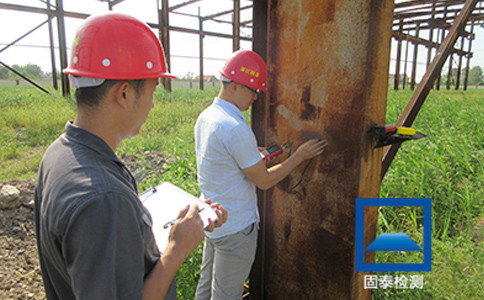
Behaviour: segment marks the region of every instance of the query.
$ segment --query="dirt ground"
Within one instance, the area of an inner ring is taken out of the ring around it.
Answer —
[[[34,211],[31,205],[24,205],[13,209],[0,209],[0,299],[45,299],[45,296],[38,257],[35,234]],[[127,154],[120,156],[139,182],[152,176],[159,176],[163,171],[166,162],[169,158],[162,153],[152,152],[146,152],[142,153],[136,153],[136,156]],[[23,181],[15,180],[5,182],[0,182],[0,188],[4,185],[9,184],[14,186],[20,190],[23,199],[22,203],[27,203],[33,199],[33,193],[35,186],[35,180],[27,180]]]
[[[0,299],[45,299],[45,295],[42,282],[35,238],[34,209],[23,205],[18,208],[12,209],[4,209],[0,210]],[[33,199],[33,192],[35,185],[35,180],[28,181],[12,181],[0,183],[0,186],[7,184],[13,185]]]

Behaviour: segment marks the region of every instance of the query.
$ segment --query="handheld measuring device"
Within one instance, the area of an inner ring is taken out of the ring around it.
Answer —
[[[285,149],[284,145],[281,145],[275,144],[271,146],[266,148],[263,152],[264,155],[263,160],[266,161],[271,159],[283,153],[284,149]]]

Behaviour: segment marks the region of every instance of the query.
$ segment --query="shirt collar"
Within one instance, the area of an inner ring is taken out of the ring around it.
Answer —
[[[238,107],[231,103],[227,101],[217,97],[214,100],[213,104],[220,107],[225,111],[231,115],[231,116],[238,117],[245,121],[247,119],[246,118],[242,113]]]
[[[72,121],[67,121],[65,128],[65,134],[68,139],[91,149],[105,158],[112,160],[121,165],[124,166],[124,163],[120,160],[109,146],[104,140],[97,136],[84,129],[73,124]]]

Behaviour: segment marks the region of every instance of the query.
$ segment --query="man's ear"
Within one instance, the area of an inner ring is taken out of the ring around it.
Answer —
[[[233,94],[235,93],[238,87],[237,82],[236,84],[233,80],[229,85],[229,91]]]
[[[122,81],[112,87],[112,95],[114,98],[115,102],[123,108],[125,109],[129,107],[130,105],[129,101],[130,99],[131,85],[126,81]]]

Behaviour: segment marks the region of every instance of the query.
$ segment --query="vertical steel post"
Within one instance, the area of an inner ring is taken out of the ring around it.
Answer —
[[[474,38],[474,21],[473,21],[470,28],[470,36],[467,38],[469,39],[468,46],[468,52],[466,58],[466,67],[465,72],[464,85],[463,89],[466,90],[467,90],[468,82],[468,77],[470,69],[470,60],[472,56],[472,41]]]
[[[204,90],[204,80],[203,59],[204,55],[203,48],[203,40],[204,36],[203,31],[203,18],[201,15],[200,8],[200,6],[198,10],[199,26],[199,32],[200,30],[199,37],[199,67],[200,71],[199,84],[199,88],[200,90]]]
[[[411,81],[410,86],[411,90],[413,90],[415,89],[416,77],[416,72],[418,53],[418,48],[419,44],[416,42],[415,41],[414,46],[413,58],[412,67]],[[415,35],[418,39],[420,27],[420,23],[418,23],[417,22]]]
[[[64,17],[63,0],[56,0],[56,11],[58,32],[59,42],[60,59],[61,69],[61,76],[62,92],[64,97],[70,94],[70,87],[68,78],[67,74],[62,73],[63,69],[67,68],[68,64],[67,52],[66,47],[66,43],[65,28]]]
[[[161,10],[160,7],[160,2],[157,1],[158,9],[158,16],[160,29],[159,33],[161,42],[164,49],[165,57],[168,70],[169,72],[171,69],[171,61],[170,44],[169,31],[170,33],[169,26],[169,0],[161,0]],[[161,82],[166,90],[171,92],[171,78],[161,78]]]
[[[464,47],[463,48],[465,37],[463,36],[461,36],[461,42],[460,47],[461,53],[458,53],[458,65],[456,77],[455,90],[458,90],[460,85],[461,72],[462,64],[462,58],[463,58],[462,54]]]
[[[239,50],[240,46],[240,0],[234,0],[234,4],[233,25],[233,51]]]
[[[391,31],[393,16],[393,0],[315,0],[283,1],[254,1],[254,49],[267,59],[269,93],[258,100],[252,110],[252,124],[260,144],[292,142],[294,149],[310,137],[322,137],[330,142],[325,154],[298,168],[274,188],[260,193],[261,230],[258,253],[250,281],[251,299],[356,299],[369,298],[370,292],[364,289],[363,274],[355,272],[354,259],[355,198],[360,197],[377,197],[379,193],[380,173],[382,150],[374,148],[374,144],[366,132],[371,125],[384,123],[385,118]],[[366,222],[365,241],[370,242],[375,235],[377,210],[373,208],[365,212]]]
[[[404,67],[403,76],[402,89],[406,89],[405,88],[407,84],[406,80],[407,78],[407,72],[408,54],[408,50],[409,42],[410,41],[406,40],[405,51]]]
[[[428,48],[427,55],[427,60],[426,67],[428,70],[431,61],[433,45],[432,46],[433,40],[434,23],[432,22],[431,22],[429,30],[429,42],[430,42],[427,47]],[[433,0],[432,7],[431,21],[433,21],[435,20],[436,0]]]
[[[402,39],[400,34],[397,38],[397,47],[396,62],[394,80],[394,90],[398,90],[399,88],[400,68],[401,61],[401,57]],[[401,34],[402,33],[403,25],[403,19],[400,20],[399,33]]]
[[[53,37],[53,32],[52,23],[51,19],[53,14],[51,10],[51,5],[50,0],[47,0],[46,4],[49,12],[48,16],[48,26],[49,38],[50,48],[52,72],[53,89],[58,90],[57,74],[55,58],[54,42]]]
[[[441,33],[439,43],[441,43],[444,41],[445,35],[445,29],[443,26],[441,29]],[[438,90],[440,90],[441,78],[441,73],[440,71],[437,79],[436,88]],[[447,14],[447,9],[448,9],[447,5],[444,5],[444,10],[443,19],[446,20]]]
[[[453,58],[453,54],[450,54],[448,61],[448,69],[447,76],[446,89],[449,90],[450,90],[451,81],[452,77],[452,70]]]

